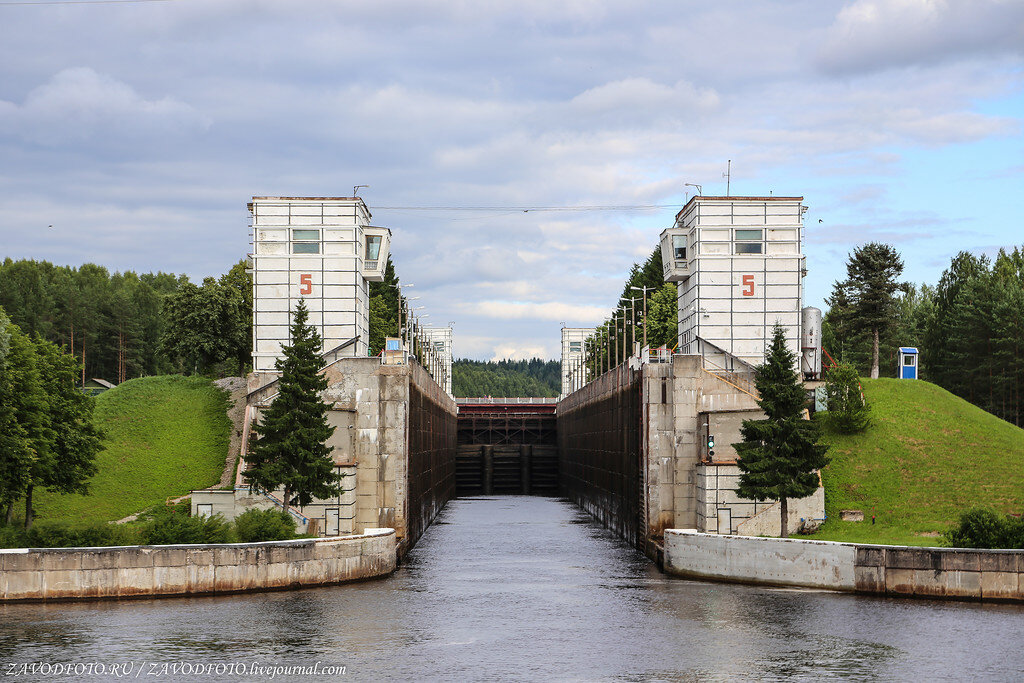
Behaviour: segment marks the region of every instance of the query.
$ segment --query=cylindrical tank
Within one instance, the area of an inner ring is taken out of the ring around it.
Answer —
[[[822,319],[822,311],[815,307],[806,307],[801,310],[801,369],[807,379],[817,379],[821,376],[822,362],[822,345],[821,341]]]

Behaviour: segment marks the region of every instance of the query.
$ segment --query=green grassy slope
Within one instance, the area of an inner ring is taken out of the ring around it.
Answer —
[[[862,380],[873,422],[865,433],[851,436],[827,435],[832,461],[822,472],[828,521],[814,538],[848,541],[918,545],[941,545],[941,539],[932,536],[954,524],[962,510],[981,504],[1006,513],[1024,513],[1024,431],[927,382],[889,379]],[[863,509],[867,521],[860,523],[838,521],[841,509]],[[876,516],[876,525],[870,525],[871,514]]]
[[[184,495],[193,489],[210,486],[218,482],[225,463],[231,426],[226,414],[227,396],[208,379],[177,376],[159,376],[131,380],[97,397],[96,422],[106,433],[105,450],[97,456],[98,473],[91,479],[89,495],[58,495],[40,490],[36,495],[35,509],[40,520],[92,521],[117,520],[156,504],[163,504],[168,497]]]

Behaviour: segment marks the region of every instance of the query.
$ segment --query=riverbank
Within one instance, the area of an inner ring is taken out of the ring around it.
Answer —
[[[394,529],[370,529],[364,534],[325,539],[300,539],[289,541],[209,545],[128,546],[96,548],[0,549],[0,602],[80,600],[183,596],[277,590],[344,583],[389,575],[396,567],[397,547]]]
[[[682,529],[670,529],[665,532],[664,571],[681,576],[731,582],[815,588],[890,596],[1002,602],[1024,602],[1024,550],[995,550],[866,545],[814,540],[715,535]]]

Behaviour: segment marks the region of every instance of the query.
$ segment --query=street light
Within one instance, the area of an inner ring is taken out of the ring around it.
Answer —
[[[653,291],[657,288],[648,286],[640,287],[632,286],[631,289],[643,292],[643,346],[647,348],[647,291]]]

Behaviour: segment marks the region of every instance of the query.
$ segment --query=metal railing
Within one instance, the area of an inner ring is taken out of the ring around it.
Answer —
[[[456,402],[460,404],[556,404],[559,398],[535,397],[481,397],[463,398],[456,398]]]

